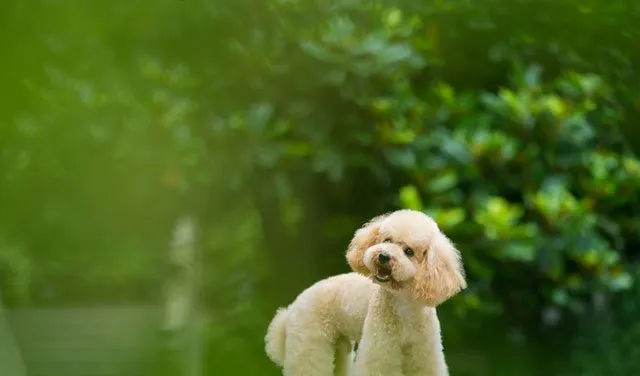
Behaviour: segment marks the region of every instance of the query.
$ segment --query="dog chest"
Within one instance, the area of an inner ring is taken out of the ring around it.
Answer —
[[[410,344],[423,339],[425,326],[428,319],[426,310],[416,305],[415,302],[406,300],[399,300],[395,306],[396,325],[398,329],[398,335],[403,344]]]

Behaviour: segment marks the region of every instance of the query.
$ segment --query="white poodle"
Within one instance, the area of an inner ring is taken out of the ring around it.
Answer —
[[[284,368],[284,376],[328,376],[353,374],[371,376],[417,375],[426,376],[448,374],[441,343],[439,322],[434,308],[467,286],[459,253],[430,217],[420,212],[408,210],[400,210],[373,219],[356,232],[347,250],[347,261],[355,272],[331,277],[316,283],[301,293],[293,303],[284,309],[279,309],[269,327],[266,337],[266,352],[273,361]],[[360,341],[354,369],[350,371],[352,342]]]

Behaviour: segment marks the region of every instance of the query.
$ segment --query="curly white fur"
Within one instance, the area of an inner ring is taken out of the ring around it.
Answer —
[[[349,273],[331,277],[316,283],[301,293],[294,302],[285,309],[280,309],[269,326],[265,340],[267,353],[274,362],[282,367],[285,376],[318,376],[347,375],[351,364],[350,355],[353,341],[359,340],[362,334],[362,327],[370,299],[378,288],[370,279],[356,273]]]
[[[455,294],[466,286],[459,253],[431,218],[422,213],[409,210],[401,210],[373,219],[356,232],[347,252],[347,261],[355,272],[331,277],[316,283],[301,293],[294,302],[285,309],[280,309],[270,324],[265,340],[267,354],[277,364],[283,367],[284,376],[325,376],[353,374],[357,376],[410,376],[417,375],[440,376],[448,374],[441,343],[439,322],[435,310],[436,306]],[[360,341],[354,369],[351,369],[350,350],[354,341]]]
[[[444,356],[440,338],[440,327],[435,308],[423,306],[409,299],[390,293],[381,288],[373,298],[364,325],[364,329],[353,371],[353,376],[443,376],[448,375],[448,370]]]

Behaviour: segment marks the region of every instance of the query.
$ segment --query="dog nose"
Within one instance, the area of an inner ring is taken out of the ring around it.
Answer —
[[[384,253],[380,253],[378,257],[378,259],[381,264],[385,264],[390,260],[390,256],[388,254]]]

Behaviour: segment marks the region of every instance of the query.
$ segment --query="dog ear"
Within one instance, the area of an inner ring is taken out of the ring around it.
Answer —
[[[425,302],[427,305],[435,307],[459,292],[467,286],[465,275],[460,253],[446,236],[439,229],[435,235],[423,260],[416,276],[414,286],[414,290],[417,300]]]
[[[367,249],[374,244],[379,234],[380,224],[387,214],[385,214],[373,218],[356,231],[347,249],[346,258],[349,265],[353,271],[363,274],[370,274],[364,263],[364,254]]]

